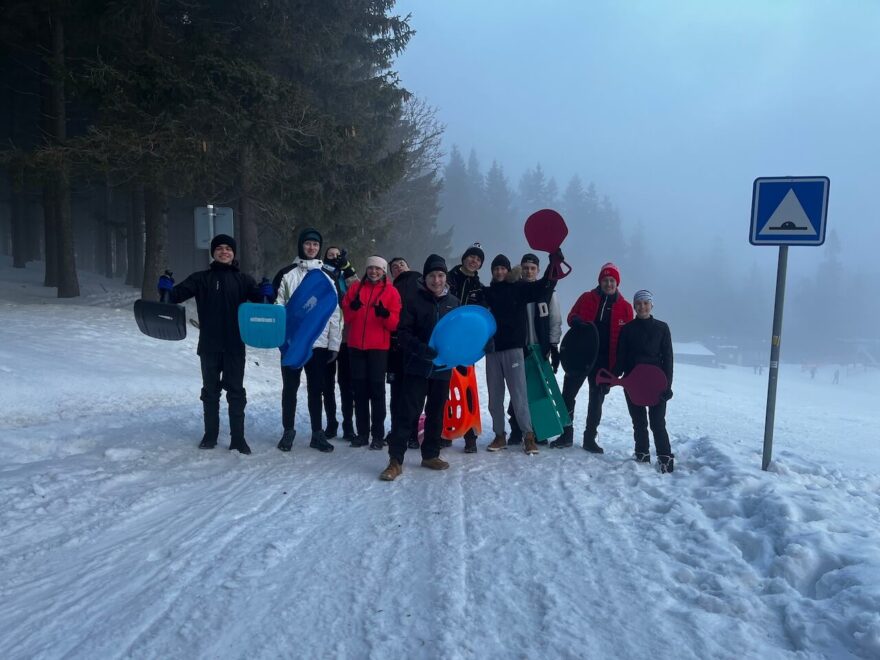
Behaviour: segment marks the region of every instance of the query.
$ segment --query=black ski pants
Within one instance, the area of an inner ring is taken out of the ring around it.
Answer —
[[[324,348],[314,348],[312,356],[304,366],[297,369],[282,366],[282,423],[285,431],[293,429],[295,424],[297,397],[302,371],[306,373],[308,400],[308,408],[312,433],[322,431],[322,396],[324,379],[329,351]]]
[[[627,395],[626,400],[630,416],[632,420],[635,444],[635,453],[649,454],[649,435],[648,431],[649,425],[654,438],[655,451],[658,456],[671,455],[671,449],[665,421],[666,402],[662,401],[651,407],[633,405]]]
[[[403,399],[399,411],[399,415],[393,418],[391,436],[389,442],[389,456],[402,464],[407,447],[407,441],[417,432],[419,417],[424,409],[425,415],[424,438],[421,448],[422,459],[431,459],[439,456],[444,410],[449,394],[449,379],[427,379],[419,376],[405,375],[403,382]]]
[[[226,390],[230,430],[233,443],[244,439],[244,426],[246,399],[246,393],[243,383],[245,364],[245,353],[240,354],[225,352],[211,352],[200,355],[202,379],[203,384],[200,398],[203,403],[204,421],[204,430],[206,439],[216,442],[219,434],[219,402],[222,390]]]
[[[343,343],[340,347],[337,359],[327,365],[326,370],[323,391],[323,404],[328,426],[333,426],[339,423],[336,420],[337,409],[335,391],[335,386],[338,379],[342,417],[343,432],[353,430],[354,400],[353,387],[351,377],[349,356],[347,345]]]
[[[388,354],[388,350],[361,350],[349,347],[349,356],[356,411],[357,433],[361,437],[369,434],[372,439],[384,439],[384,425],[386,416],[385,381]]]
[[[596,384],[595,375],[589,376],[585,373],[567,372],[564,378],[562,396],[567,408],[570,418],[574,421],[574,412],[577,395],[586,379],[588,383],[588,408],[584,440],[595,441],[602,414],[602,408],[605,397],[602,386]]]

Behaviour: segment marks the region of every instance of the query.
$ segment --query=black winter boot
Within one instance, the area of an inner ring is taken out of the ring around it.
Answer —
[[[358,448],[366,446],[370,444],[369,436],[365,434],[363,435],[356,435],[351,441],[350,446],[354,448]]]
[[[650,457],[650,453],[637,451],[634,454],[634,461],[641,463],[650,463],[651,461]]]
[[[661,455],[657,457],[660,470],[661,473],[672,473],[674,470],[674,455],[670,454],[671,455]]]
[[[369,448],[371,450],[382,450],[384,447],[384,439],[381,437],[376,437],[372,439]]]
[[[284,431],[282,438],[278,441],[277,448],[282,451],[287,452],[291,451],[296,432],[294,429],[288,429]]]
[[[334,446],[327,441],[323,431],[314,431],[312,434],[309,446],[324,453],[328,453],[334,451]]]
[[[341,438],[344,441],[353,441],[356,436],[352,422],[350,421],[347,422],[343,421],[343,434]]]
[[[215,449],[217,442],[217,436],[210,437],[207,432],[205,433],[198,447],[200,449]]]
[[[232,441],[229,447],[229,450],[236,450],[240,453],[245,455],[249,455],[252,453],[250,448],[243,437],[239,439]]]
[[[563,432],[558,438],[549,443],[550,448],[569,448],[573,446],[573,424],[568,426],[564,427]]]
[[[585,432],[582,446],[584,450],[591,453],[600,454],[604,454],[604,449],[597,444],[595,434],[591,437]]]
[[[522,444],[523,440],[523,435],[521,429],[518,427],[512,427],[507,442],[508,445],[518,445]]]

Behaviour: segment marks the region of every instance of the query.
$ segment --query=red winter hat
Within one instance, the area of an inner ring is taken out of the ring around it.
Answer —
[[[603,265],[599,273],[598,278],[599,284],[603,278],[608,276],[612,277],[616,280],[618,287],[620,284],[620,274],[618,269],[616,265],[611,262],[609,262]]]

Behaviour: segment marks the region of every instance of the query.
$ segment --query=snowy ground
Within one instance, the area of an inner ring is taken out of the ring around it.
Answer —
[[[830,370],[813,381],[795,365],[783,365],[777,419],[775,461],[769,473],[759,470],[766,379],[741,368],[678,367],[669,420],[677,471],[669,476],[628,460],[633,443],[621,394],[610,398],[599,436],[607,454],[598,458],[575,448],[526,457],[521,452],[462,454],[460,442],[443,454],[453,466],[441,474],[419,468],[416,455],[408,454],[404,475],[394,484],[377,481],[388,456],[338,442],[333,455],[307,449],[304,400],[293,455],[275,450],[280,428],[278,358],[274,351],[251,351],[246,374],[250,455],[195,450],[201,427],[195,328],[185,343],[158,342],[139,335],[129,308],[136,295],[114,283],[84,276],[82,299],[59,301],[39,285],[39,268],[15,271],[0,263],[0,451],[0,658],[262,658],[285,657],[396,658],[757,658],[880,657],[880,453],[878,445],[880,373],[848,373],[833,387]],[[575,428],[584,428],[581,402]]]

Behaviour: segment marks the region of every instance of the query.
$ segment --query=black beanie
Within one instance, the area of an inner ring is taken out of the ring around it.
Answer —
[[[520,264],[532,263],[537,266],[540,267],[539,258],[535,254],[531,253],[527,253],[522,256]]]
[[[234,254],[237,254],[237,246],[234,238],[225,234],[218,234],[211,240],[210,249],[212,258],[215,250],[219,245],[228,245],[232,250]]]
[[[311,240],[318,242],[320,247],[323,242],[322,236],[318,230],[313,228],[305,228],[299,233],[297,248],[298,246],[298,255],[300,259],[307,259],[303,250],[304,241]]]
[[[469,256],[473,255],[478,257],[481,262],[481,266],[483,262],[484,264],[485,258],[484,252],[477,242],[470,247],[466,249],[462,256],[462,262]]]
[[[497,266],[502,266],[509,271],[511,270],[511,264],[509,259],[503,254],[498,254],[493,260],[491,266],[493,270]]]
[[[444,273],[448,273],[447,265],[444,259],[440,256],[435,254],[430,254],[426,260],[423,270],[423,277],[434,271],[441,271]]]

